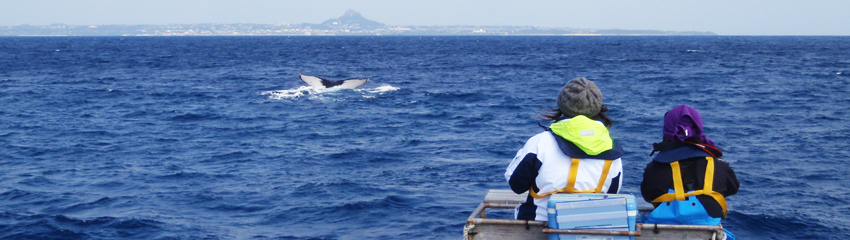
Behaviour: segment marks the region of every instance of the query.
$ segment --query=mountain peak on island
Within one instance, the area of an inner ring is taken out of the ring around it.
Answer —
[[[350,9],[346,11],[341,18],[363,18],[361,14],[358,12],[352,9]]]
[[[340,29],[363,30],[372,30],[384,27],[385,24],[364,18],[360,13],[354,10],[350,9],[344,13],[341,17],[328,20],[318,25],[317,27],[329,29]]]

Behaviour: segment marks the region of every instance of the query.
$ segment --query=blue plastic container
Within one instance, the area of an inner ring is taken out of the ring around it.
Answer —
[[[583,193],[579,194],[551,194],[548,204],[548,227],[555,229],[580,229],[626,231],[635,231],[637,211],[637,206],[634,195],[628,194],[604,194]],[[593,235],[573,234],[549,234],[549,240],[607,239],[618,240],[633,240],[634,236]]]

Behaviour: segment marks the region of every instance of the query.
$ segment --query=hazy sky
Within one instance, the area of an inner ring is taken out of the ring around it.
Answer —
[[[699,1],[677,0],[635,0],[627,1],[583,0],[543,0],[539,1],[499,0],[313,0],[292,1],[250,0],[228,1],[214,0],[0,0],[0,26],[64,24],[73,25],[133,24],[252,23],[317,23],[340,16],[348,9],[356,10],[366,18],[390,25],[496,25],[533,26],[604,29],[695,31],[708,31],[723,35],[850,35],[850,0],[713,0]]]

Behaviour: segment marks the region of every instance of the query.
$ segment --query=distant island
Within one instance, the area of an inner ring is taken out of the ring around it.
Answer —
[[[73,25],[57,24],[33,26],[29,25],[11,26],[0,26],[0,36],[364,36],[368,35],[375,36],[467,36],[523,36],[542,35],[575,36],[613,35],[622,36],[675,36],[718,35],[712,32],[643,30],[598,29],[562,28],[552,28],[532,26],[470,26],[464,25],[442,26],[392,26],[364,18],[360,13],[349,9],[343,16],[325,21],[318,24],[303,23],[298,24],[186,24],[150,25]]]

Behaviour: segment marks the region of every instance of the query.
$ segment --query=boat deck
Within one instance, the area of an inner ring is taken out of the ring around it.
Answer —
[[[516,194],[509,190],[503,190],[491,189],[485,197],[484,202],[480,204],[467,220],[467,224],[464,228],[464,239],[478,240],[489,239],[548,240],[550,233],[555,233],[585,235],[609,235],[634,236],[636,240],[663,239],[704,239],[719,240],[726,239],[721,226],[697,225],[683,225],[649,224],[637,223],[636,231],[575,230],[555,229],[546,228],[547,223],[527,220],[503,219],[486,219],[486,209],[513,209],[527,199],[527,193]],[[653,210],[652,205],[638,205],[638,212],[649,212]]]

